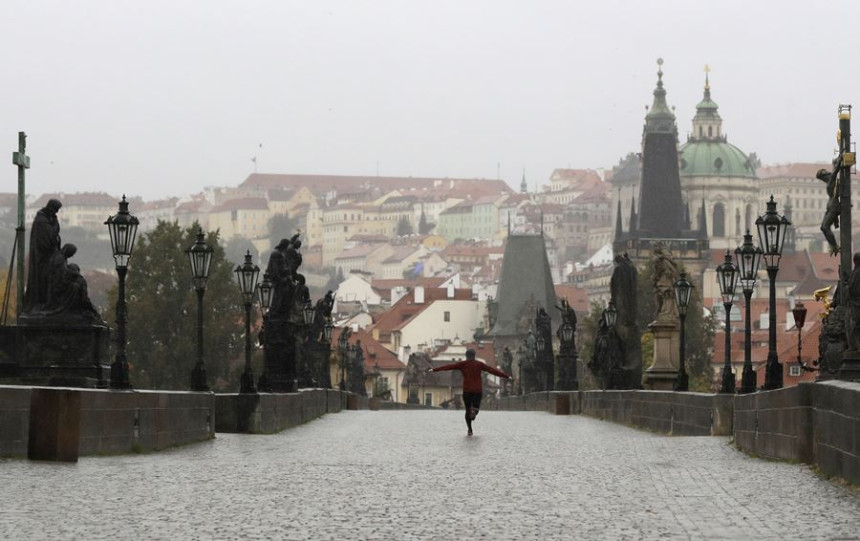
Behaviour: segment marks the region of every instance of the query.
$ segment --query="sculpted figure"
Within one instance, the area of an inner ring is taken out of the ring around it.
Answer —
[[[55,252],[50,259],[48,280],[47,299],[42,312],[46,315],[64,315],[80,318],[90,322],[103,323],[101,317],[89,298],[87,284],[85,278],[81,275],[79,266],[68,261],[78,250],[74,244],[65,244],[62,249]]]
[[[848,281],[848,302],[847,323],[845,327],[846,337],[849,351],[860,351],[860,252],[853,254],[853,261],[854,267]]]
[[[287,239],[282,239],[272,252],[270,256],[266,271],[270,278],[273,284],[273,294],[269,313],[273,316],[279,316],[289,313],[291,296],[292,296],[292,281],[288,272],[284,252],[289,242]]]
[[[834,168],[831,173],[824,169],[819,169],[816,174],[816,178],[821,181],[826,183],[826,189],[828,197],[827,207],[820,228],[827,241],[830,248],[830,254],[835,255],[839,253],[839,247],[831,228],[839,228],[840,204],[838,175],[841,164],[841,157],[834,161]]]
[[[674,300],[674,282],[678,279],[679,273],[677,266],[666,249],[664,245],[658,243],[653,249],[652,256],[653,273],[652,280],[654,290],[657,321],[675,320],[678,316]]]
[[[37,212],[32,225],[30,240],[28,277],[24,300],[23,312],[35,312],[40,310],[47,301],[48,293],[48,287],[49,265],[51,257],[60,250],[60,229],[57,214],[62,205],[58,199],[50,199],[45,206]]]

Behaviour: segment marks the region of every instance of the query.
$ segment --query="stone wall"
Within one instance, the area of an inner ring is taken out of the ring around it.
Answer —
[[[367,398],[333,389],[305,389],[296,393],[220,394],[215,396],[216,411],[215,420],[217,432],[270,434],[308,422],[325,414],[339,412],[345,409],[367,409]]]
[[[192,393],[149,391],[116,391],[74,388],[54,388],[2,386],[0,390],[0,452],[6,456],[28,456],[34,459],[73,461],[84,455],[141,452],[156,450],[211,439],[214,435],[214,396],[210,393]]]
[[[29,433],[30,401],[30,387],[0,386],[0,457],[15,456],[26,456]]]
[[[738,396],[735,402],[735,443],[740,449],[764,457],[797,461],[818,466],[826,474],[840,477],[860,485],[860,383],[829,381],[817,383],[802,383],[795,387]]]
[[[545,411],[556,414],[581,414],[609,421],[672,435],[730,435],[732,430],[732,396],[695,393],[680,393],[661,391],[556,391],[537,393],[521,396],[505,397],[493,402],[493,409],[506,410]]]

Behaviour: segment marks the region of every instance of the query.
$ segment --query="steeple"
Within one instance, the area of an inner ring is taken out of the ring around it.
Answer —
[[[705,65],[705,83],[703,100],[696,107],[696,114],[692,122],[692,133],[689,138],[692,141],[726,141],[722,133],[722,121],[718,111],[718,106],[711,98],[709,78],[710,67]]]
[[[668,239],[679,239],[684,226],[683,205],[679,172],[679,165],[675,119],[665,100],[666,93],[662,80],[662,59],[658,59],[658,81],[654,96],[654,103],[646,116],[642,144],[642,172],[639,190],[639,210],[636,223],[636,230],[639,235],[649,238]]]
[[[657,86],[653,92],[653,103],[646,115],[646,121],[644,129],[644,133],[666,133],[677,134],[677,129],[675,123],[676,118],[666,102],[666,91],[663,86],[662,78],[663,74],[662,70],[663,58],[657,59],[658,69],[658,79]]]
[[[523,169],[521,185],[520,186],[520,192],[525,195],[528,191],[525,173],[525,170]]]
[[[623,229],[621,213],[622,209],[620,199],[620,197],[617,204],[617,209],[615,229],[615,241],[621,241],[623,233]]]
[[[628,227],[629,232],[632,233],[637,230],[638,224],[638,217],[636,211],[636,200],[634,196],[631,201],[631,210],[629,222]]]

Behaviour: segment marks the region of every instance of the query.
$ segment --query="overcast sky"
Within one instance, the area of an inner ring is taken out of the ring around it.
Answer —
[[[860,42],[856,30],[860,12],[859,1],[591,1],[319,1],[159,1],[5,0],[0,25],[0,140],[7,153],[3,192],[16,191],[16,170],[10,158],[17,145],[17,131],[26,130],[32,166],[28,173],[28,193],[98,191],[155,198],[186,195],[208,186],[236,186],[253,171],[255,155],[259,172],[370,175],[496,178],[499,163],[501,177],[517,187],[524,167],[530,186],[544,183],[555,167],[609,168],[628,152],[639,150],[645,104],[650,104],[656,81],[656,58],[663,57],[668,102],[675,107],[683,141],[703,90],[703,66],[709,63],[713,99],[719,104],[728,140],[746,152],[756,152],[764,163],[829,160],[832,156],[838,103],[860,104],[860,70],[855,67]]]

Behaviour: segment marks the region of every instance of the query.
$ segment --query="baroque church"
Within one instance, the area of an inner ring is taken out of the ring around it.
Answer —
[[[645,134],[663,129],[674,134],[677,155],[677,171],[680,178],[681,201],[668,202],[683,208],[683,215],[680,229],[697,232],[696,237],[710,240],[710,248],[733,249],[740,243],[747,229],[752,230],[762,204],[756,173],[759,164],[755,154],[747,154],[727,140],[716,102],[712,99],[709,76],[706,72],[703,98],[698,104],[686,142],[679,146],[674,108],[668,106],[663,80],[662,62],[659,62],[658,81],[653,103],[648,109],[643,137],[643,152],[629,154],[619,162],[610,178],[613,188],[614,223],[628,234],[635,229],[648,229],[642,222],[642,204],[648,204],[647,198],[655,196],[664,210],[667,200],[647,186],[643,192],[642,181],[645,174]],[[663,170],[671,164],[661,164]]]

